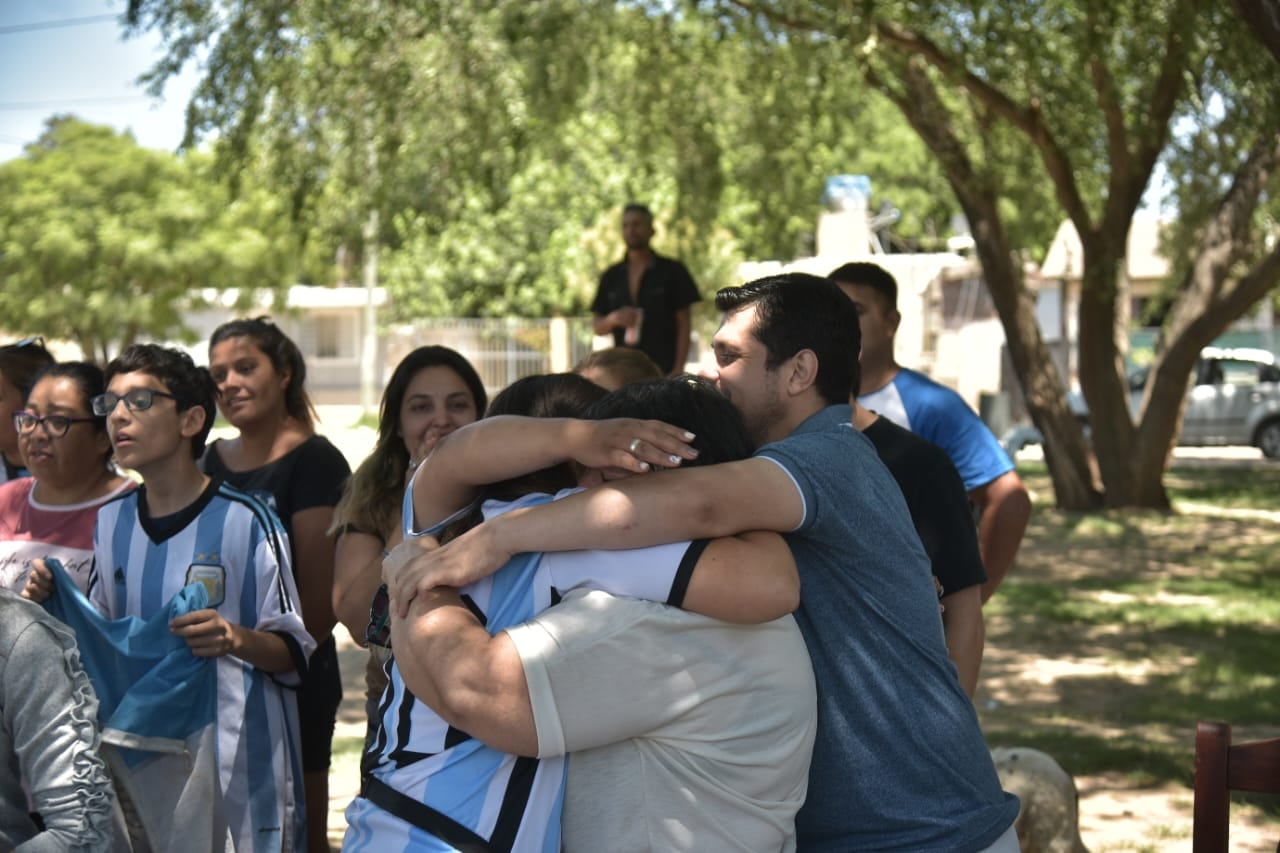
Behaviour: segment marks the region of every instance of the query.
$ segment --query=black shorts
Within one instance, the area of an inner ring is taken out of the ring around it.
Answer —
[[[343,697],[343,687],[339,666],[335,640],[331,637],[316,649],[309,661],[309,672],[297,692],[303,769],[305,773],[328,770],[331,762],[332,741],[337,713]]]

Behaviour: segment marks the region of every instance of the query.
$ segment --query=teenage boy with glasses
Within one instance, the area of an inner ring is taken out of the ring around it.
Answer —
[[[106,367],[107,392],[92,399],[92,411],[105,418],[117,463],[142,475],[142,487],[104,505],[98,515],[89,598],[108,618],[151,617],[189,583],[202,583],[208,592],[210,607],[177,618],[169,625],[197,657],[217,658],[216,799],[212,805],[224,837],[212,839],[214,849],[286,851],[305,847],[296,701],[292,690],[315,643],[303,628],[283,528],[262,502],[203,474],[196,463],[212,425],[216,392],[210,376],[184,353],[154,345],[131,346]],[[45,569],[28,584],[27,595],[42,601],[52,584]],[[198,849],[202,839],[150,839],[157,849]]]

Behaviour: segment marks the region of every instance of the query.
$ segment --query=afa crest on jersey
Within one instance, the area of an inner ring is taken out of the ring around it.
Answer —
[[[226,591],[226,569],[218,562],[194,562],[188,566],[185,580],[185,584],[199,583],[205,587],[208,595],[209,607],[216,608],[224,602]]]

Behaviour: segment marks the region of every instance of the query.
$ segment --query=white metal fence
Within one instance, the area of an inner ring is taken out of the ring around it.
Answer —
[[[570,370],[592,350],[594,337],[590,317],[541,319],[501,318],[447,318],[422,320],[390,329],[384,344],[385,381],[403,357],[419,345],[442,345],[458,351],[475,367],[490,396],[516,380],[534,374]]]

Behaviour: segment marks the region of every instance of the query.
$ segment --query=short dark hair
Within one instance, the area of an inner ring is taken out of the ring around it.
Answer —
[[[850,262],[839,267],[830,273],[828,277],[838,284],[864,285],[870,287],[879,294],[889,312],[897,312],[898,287],[895,278],[884,268],[872,262]]]
[[[17,343],[0,346],[0,374],[18,389],[24,401],[28,397],[36,376],[42,370],[56,361],[44,346],[42,338],[29,338]]]
[[[193,457],[199,459],[215,419],[217,389],[207,368],[197,366],[187,352],[154,344],[134,344],[127,348],[106,366],[103,383],[109,384],[115,376],[135,372],[145,373],[160,381],[175,398],[177,410],[181,412],[194,407],[201,407],[205,413],[205,422],[202,430],[190,440]]]
[[[590,407],[608,393],[603,388],[574,373],[537,374],[519,379],[494,397],[485,416],[514,415],[542,418],[582,418]],[[551,494],[577,485],[576,471],[571,463],[562,463],[552,467],[487,487],[484,491],[484,498],[510,500],[535,492]]]
[[[651,225],[654,219],[652,212],[646,205],[636,202],[630,202],[623,206],[623,215],[630,213],[642,214]]]
[[[812,350],[819,361],[815,387],[828,405],[848,403],[851,394],[857,391],[860,381],[859,357],[861,344],[860,329],[855,305],[832,280],[802,273],[785,273],[756,280],[739,287],[723,288],[717,292],[715,302],[717,309],[730,314],[755,305],[757,313],[753,334],[764,346],[767,352],[766,367],[772,370],[804,349]]]
[[[591,406],[586,415],[590,419],[600,420],[621,417],[655,419],[694,433],[693,447],[699,451],[698,458],[681,463],[681,467],[714,464],[747,458],[753,453],[754,447],[741,415],[735,406],[708,381],[692,375],[684,375],[674,378],[666,378],[630,384],[618,389]]]
[[[83,361],[53,363],[39,371],[35,376],[31,385],[32,390],[44,379],[67,379],[75,385],[84,408],[93,419],[92,426],[97,433],[106,433],[106,417],[94,414],[92,407],[92,399],[104,393],[106,385],[103,370],[94,363]],[[104,466],[110,459],[113,451],[108,447],[103,459]]]
[[[210,354],[216,345],[226,340],[242,337],[247,337],[266,355],[277,373],[289,372],[289,382],[284,391],[285,408],[288,415],[310,427],[317,419],[315,409],[305,389],[306,371],[305,361],[297,345],[266,316],[261,317],[232,320],[217,327],[211,336],[209,343]]]

